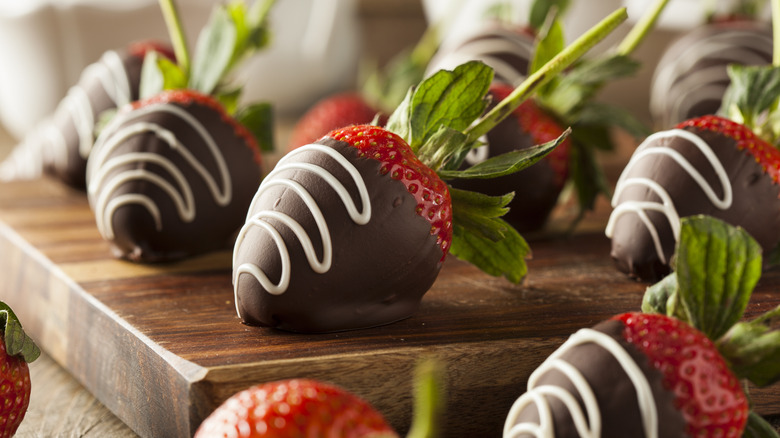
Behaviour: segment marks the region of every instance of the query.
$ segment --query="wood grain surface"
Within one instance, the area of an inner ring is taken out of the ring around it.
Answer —
[[[230,276],[230,255],[228,251],[169,265],[138,265],[113,259],[98,232],[84,195],[47,179],[0,185],[0,276],[6,279],[0,286],[0,295],[16,310],[28,330],[50,356],[111,411],[141,436],[191,436],[200,421],[228,396],[255,383],[290,377],[310,377],[333,381],[370,400],[402,434],[410,426],[410,375],[417,360],[426,354],[440,358],[447,366],[448,415],[445,436],[497,436],[510,405],[521,394],[529,373],[570,334],[622,311],[638,310],[645,285],[629,280],[613,268],[598,217],[575,238],[550,238],[531,242],[534,253],[527,280],[520,286],[487,275],[451,257],[414,316],[394,324],[371,329],[320,335],[303,335],[243,326],[235,314]],[[764,276],[748,313],[754,314],[779,304],[780,274],[771,271]],[[773,388],[754,392],[761,413],[780,414],[780,391]]]

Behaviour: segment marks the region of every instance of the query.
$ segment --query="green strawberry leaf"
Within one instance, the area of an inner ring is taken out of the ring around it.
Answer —
[[[0,334],[4,339],[6,353],[10,356],[21,355],[26,362],[32,362],[38,358],[41,352],[39,348],[29,336],[23,331],[22,326],[16,315],[6,303],[0,301]]]
[[[184,88],[187,86],[187,78],[181,67],[170,60],[167,57],[161,56],[155,51],[149,51],[145,55],[141,73],[139,96],[142,99],[150,97],[164,90]]]
[[[732,370],[738,377],[747,379],[760,387],[767,386],[780,380],[780,305],[778,307],[748,322],[740,322],[733,326],[723,338],[718,341],[718,349],[729,362]]]
[[[768,421],[751,409],[748,416],[747,422],[742,434],[742,438],[780,438],[780,434],[778,432]]]
[[[418,151],[417,155],[419,159],[429,167],[433,169],[439,169],[443,167],[449,167],[449,163],[465,155],[462,152],[470,149],[466,136],[463,132],[455,130],[446,126],[440,126],[439,130],[429,138],[423,146]]]
[[[719,113],[736,122],[746,125],[759,135],[773,144],[780,138],[780,115],[776,111],[780,102],[780,66],[746,66],[733,64],[728,66],[728,72],[731,82],[724,95]]]
[[[527,272],[526,258],[530,253],[530,247],[520,234],[500,217],[507,212],[506,205],[512,200],[513,194],[497,197],[450,188],[452,201],[453,215],[453,237],[450,253],[460,259],[473,264],[488,274],[496,276],[502,275],[515,284],[521,282]]]
[[[415,152],[444,126],[459,131],[463,131],[484,112],[488,102],[484,99],[493,77],[492,69],[480,61],[471,61],[456,67],[453,71],[441,70],[421,82],[415,89],[411,91],[389,118],[387,129],[399,135],[406,140]]]
[[[201,32],[197,40],[190,79],[190,87],[209,95],[213,92],[227,71],[234,56],[234,49],[237,45],[238,37],[238,26],[233,20],[231,14],[224,8],[215,8],[212,13],[208,24]]]
[[[679,286],[679,298],[690,323],[712,339],[718,339],[730,329],[742,316],[755,286],[761,274],[762,264],[762,249],[754,239],[741,228],[732,226],[718,219],[702,215],[683,218],[681,222],[680,240],[675,254],[677,279]]]
[[[641,308],[642,312],[647,313],[653,313],[669,315],[667,311],[671,305],[671,300],[675,299],[677,295],[678,286],[676,273],[673,272],[658,282],[648,287],[644,293]]]
[[[272,104],[268,103],[256,103],[243,108],[236,114],[236,119],[251,132],[256,140],[261,151],[266,152],[270,152],[274,150],[274,131],[273,127],[274,123]]]
[[[570,149],[570,178],[577,197],[579,213],[571,226],[573,228],[579,221],[584,216],[585,212],[594,209],[596,200],[599,194],[604,194],[607,198],[611,197],[611,188],[598,161],[594,150],[590,145],[580,141],[576,129],[572,131],[572,143]]]
[[[538,145],[523,149],[516,150],[496,156],[490,158],[465,170],[450,170],[444,169],[439,171],[439,176],[443,179],[473,179],[477,178],[482,179],[494,178],[518,172],[536,163],[561,143],[570,134],[571,130],[567,128],[557,139]]]

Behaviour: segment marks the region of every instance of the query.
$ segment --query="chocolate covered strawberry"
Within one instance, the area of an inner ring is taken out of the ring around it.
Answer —
[[[708,214],[744,228],[754,236],[766,253],[773,251],[780,242],[780,236],[776,231],[780,223],[780,187],[778,181],[780,154],[776,147],[780,134],[776,99],[780,91],[780,69],[777,65],[751,66],[732,64],[727,68],[730,80],[718,115],[704,115],[681,123],[674,129],[658,132],[648,137],[636,150],[619,178],[612,201],[613,209],[606,231],[612,242],[612,256],[621,271],[643,280],[655,280],[669,272],[670,256],[679,237],[680,218],[696,214]],[[773,8],[780,10],[780,4],[773,3]]]
[[[45,171],[66,183],[78,188],[84,188],[86,162],[95,140],[95,132],[104,112],[114,110],[139,98],[142,67],[146,54],[154,52],[167,59],[173,59],[174,55],[168,46],[156,41],[143,41],[131,44],[123,50],[110,50],[105,52],[99,60],[84,69],[77,84],[71,87],[52,115],[44,121],[16,147],[9,158],[0,165],[0,180],[29,179],[38,177]]]
[[[513,202],[509,204],[510,210],[503,218],[509,222],[521,233],[537,230],[543,228],[569,177],[571,139],[568,138],[536,164],[521,172],[489,180],[466,180],[455,182],[453,186],[492,195],[499,195],[511,190],[516,190]],[[531,99],[524,102],[485,136],[486,144],[470,152],[465,159],[465,165],[475,165],[489,157],[551,141],[561,136],[565,129],[560,123],[537,104],[535,100]],[[511,94],[512,88],[502,83],[495,83],[491,86],[490,94],[497,102]]]
[[[141,262],[169,261],[230,247],[261,176],[259,151],[254,139],[244,127],[226,113],[222,105],[212,97],[189,90],[171,90],[138,102],[120,112],[104,130],[96,142],[88,163],[87,174],[89,199],[100,233],[110,244],[115,256]]]
[[[487,113],[485,96],[494,77],[491,68],[475,60],[451,70],[439,71],[409,91],[402,105],[391,115],[385,128],[362,125],[336,130],[317,141],[289,152],[262,182],[234,247],[233,280],[237,310],[244,323],[304,332],[322,332],[362,328],[385,324],[410,316],[435,280],[448,251],[488,272],[519,283],[525,275],[528,246],[517,231],[501,219],[513,194],[493,196],[448,187],[443,181],[462,179],[487,179],[511,174],[530,166],[563,141],[567,133],[541,145],[507,153],[462,170],[461,165],[468,151],[478,146],[478,140],[531,94],[533,87],[542,85],[583,53],[625,17],[625,10],[617,11],[569,47]]]
[[[744,19],[713,20],[684,33],[667,47],[654,70],[650,90],[650,112],[658,129],[666,129],[690,118],[716,113],[721,106],[722,100],[730,81],[727,71],[728,64],[751,65],[765,65],[771,62],[773,48],[771,24],[761,21]]]
[[[761,248],[747,232],[711,217],[697,216],[684,219],[676,254],[678,270],[647,290],[642,308],[645,313],[632,312],[615,316],[593,327],[578,331],[533,372],[528,381],[528,391],[514,403],[505,421],[504,437],[554,436],[559,437],[599,436],[604,437],[643,436],[647,437],[698,436],[742,437],[746,428],[757,429],[767,426],[765,421],[750,410],[750,402],[743,388],[746,380],[763,387],[780,379],[780,364],[775,360],[780,349],[775,330],[766,322],[777,317],[780,307],[751,322],[740,322],[761,271]]]
[[[90,155],[87,171],[89,203],[95,214],[98,229],[116,256],[138,262],[172,261],[230,247],[261,177],[261,157],[258,143],[268,145],[272,130],[269,106],[264,104],[237,105],[238,91],[223,79],[237,61],[263,45],[262,35],[266,30],[265,17],[272,2],[256,2],[252,10],[239,3],[216,7],[209,24],[201,33],[192,63],[182,36],[176,8],[169,2],[163,2],[178,60],[176,64],[160,57],[147,57],[143,86],[145,98],[124,107],[102,130]],[[229,29],[237,33],[226,40],[222,32],[232,34]]]
[[[638,147],[623,171],[615,188],[612,213],[605,232],[612,242],[611,256],[620,270],[636,278],[647,281],[657,280],[668,273],[679,233],[681,218],[698,214],[707,214],[745,228],[767,252],[776,247],[780,240],[777,230],[780,225],[780,187],[777,183],[780,172],[780,151],[758,136],[749,127],[719,116],[704,116],[681,123],[674,129],[653,134]]]
[[[596,157],[597,151],[613,149],[610,131],[615,126],[623,128],[637,136],[647,135],[644,127],[626,112],[604,104],[593,102],[593,97],[608,81],[633,74],[639,65],[628,57],[649,31],[666,2],[662,0],[656,3],[617,48],[605,56],[582,60],[541,88],[533,100],[535,105],[528,104],[515,110],[515,115],[506,119],[487,135],[486,144],[480,154],[470,157],[474,162],[514,149],[521,149],[534,139],[548,137],[550,132],[560,132],[567,126],[572,128],[572,134],[566,145],[546,157],[527,172],[491,182],[493,191],[515,191],[515,197],[509,205],[511,213],[505,218],[522,232],[536,231],[545,227],[552,210],[558,203],[565,184],[570,183],[574,185],[578,206],[577,219],[581,218],[586,210],[591,210],[598,196],[610,192]],[[483,59],[496,70],[500,82],[507,83],[532,73],[563,47],[563,29],[557,20],[546,18],[542,8],[534,8],[531,13],[538,18],[531,21],[537,40],[530,33],[517,31],[514,27],[504,25],[505,29],[498,33],[494,26],[450,50],[444,58],[464,58]],[[511,47],[516,53],[504,54]],[[536,2],[548,6],[550,2]],[[523,38],[527,44],[518,44]],[[503,94],[496,88],[496,95]]]
[[[0,301],[0,437],[4,438],[13,436],[24,418],[30,401],[31,385],[28,363],[38,358],[40,351],[33,341],[23,331],[20,322],[9,306]]]

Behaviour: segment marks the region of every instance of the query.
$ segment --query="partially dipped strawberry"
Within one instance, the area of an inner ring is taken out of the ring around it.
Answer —
[[[597,159],[597,152],[614,149],[610,133],[615,126],[639,137],[647,134],[645,128],[625,111],[594,101],[594,96],[608,81],[631,75],[639,65],[628,56],[652,27],[659,13],[667,2],[662,0],[656,2],[617,48],[603,56],[582,60],[544,86],[533,98],[533,104],[526,103],[487,136],[487,144],[480,154],[471,156],[472,164],[510,150],[521,149],[536,138],[547,138],[551,132],[562,132],[565,127],[572,127],[572,134],[563,146],[526,172],[492,182],[488,190],[516,192],[506,219],[524,233],[545,229],[554,207],[559,204],[564,185],[569,183],[575,190],[577,209],[573,226],[589,210],[593,209],[598,196],[611,192]],[[500,89],[534,72],[563,47],[564,36],[562,27],[555,17],[546,17],[552,13],[551,2],[537,2],[531,12],[532,33],[511,25],[497,23],[468,38],[465,42],[450,47],[441,59],[482,59],[497,71],[494,94],[503,94]]]
[[[534,371],[528,381],[528,391],[514,403],[505,422],[504,437],[554,436],[558,438],[587,436],[614,437],[640,436],[651,437],[740,437],[748,417],[748,402],[739,381],[730,370],[711,340],[699,331],[675,318],[656,314],[626,313],[612,318],[592,328],[582,329],[575,334]]]
[[[237,436],[252,438],[331,437],[357,438],[361,437],[388,438],[398,436],[379,413],[365,400],[338,386],[320,381],[308,379],[291,379],[260,384],[237,393],[221,404],[199,427],[195,434],[195,438],[212,438]]]
[[[761,275],[761,247],[745,230],[709,216],[699,215],[682,219],[681,236],[675,252],[676,270],[645,291],[641,313],[631,312],[615,316],[593,327],[578,331],[533,372],[528,381],[528,392],[517,399],[505,422],[505,437],[546,436],[567,437],[592,436],[615,437],[631,436],[662,437],[672,436],[741,437],[746,430],[769,430],[766,421],[750,409],[751,403],[743,389],[748,382],[761,387],[780,381],[780,364],[776,360],[780,344],[773,321],[780,313],[780,306],[751,321],[742,321],[753,290]]]
[[[101,235],[109,242],[116,256],[139,262],[169,261],[230,247],[261,176],[259,152],[253,137],[212,97],[189,90],[171,90],[125,107],[103,131],[96,142],[88,163],[87,174],[89,200]]]
[[[99,59],[84,69],[77,84],[73,85],[50,117],[44,121],[18,145],[7,160],[0,165],[0,180],[37,178],[44,172],[74,187],[84,188],[86,162],[95,140],[95,131],[104,112],[114,110],[139,98],[142,66],[146,55],[153,51],[168,59],[173,59],[173,53],[168,46],[160,42],[148,40],[132,43],[120,50],[107,50]]]
[[[8,305],[0,301],[0,437],[5,438],[13,436],[24,418],[29,404],[31,391],[31,383],[28,363],[34,361],[40,355],[40,351],[31,338],[25,334],[17,317]]]
[[[532,165],[562,142],[567,132],[547,143],[519,151],[515,150],[462,170],[461,164],[468,151],[479,145],[478,139],[526,99],[535,86],[541,85],[583,53],[625,17],[625,11],[620,9],[558,56],[486,114],[486,95],[493,77],[492,70],[481,62],[468,62],[451,71],[441,70],[411,89],[384,128],[362,125],[336,130],[316,142],[296,149],[284,156],[260,186],[234,247],[233,281],[237,312],[245,323],[294,331],[321,332],[362,328],[385,324],[410,316],[435,280],[448,251],[493,275],[502,275],[517,283],[525,277],[528,245],[515,229],[501,219],[513,194],[494,196],[447,187],[444,182],[460,179],[486,179],[512,174]]]
[[[675,129],[659,132],[650,136],[638,147],[618,180],[612,202],[614,208],[606,229],[607,236],[612,239],[611,255],[619,269],[629,275],[645,281],[655,281],[668,273],[680,231],[680,218],[704,213],[742,227],[754,236],[765,251],[771,251],[780,241],[780,236],[776,231],[780,225],[780,187],[777,183],[780,172],[780,152],[744,125],[719,116],[702,116],[679,124]]]
[[[334,331],[385,324],[408,317],[415,311],[423,295],[436,279],[452,239],[452,206],[446,184],[428,167],[422,164],[402,138],[382,128],[366,125],[359,125],[332,132],[315,143],[303,146],[286,155],[263,181],[249,209],[247,220],[235,243],[233,279],[238,312],[245,323],[302,332]]]

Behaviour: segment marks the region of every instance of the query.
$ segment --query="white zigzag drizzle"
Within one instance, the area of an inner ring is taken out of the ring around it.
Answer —
[[[146,194],[134,193],[124,194],[111,199],[111,195],[125,183],[137,180],[149,181],[167,193],[175,205],[181,221],[190,222],[196,217],[196,208],[192,187],[176,164],[164,156],[149,152],[133,152],[111,157],[111,153],[125,141],[133,136],[151,132],[166,143],[176,152],[201,176],[218,205],[224,206],[230,203],[232,196],[232,184],[225,160],[215,141],[206,128],[193,116],[183,109],[173,104],[161,103],[140,108],[118,117],[104,131],[109,135],[103,135],[97,140],[87,166],[88,196],[96,216],[98,229],[105,239],[114,239],[112,219],[117,209],[123,205],[136,204],[145,207],[154,219],[158,231],[162,229],[162,219],[157,205]],[[193,154],[186,145],[181,143],[173,132],[155,123],[139,121],[116,130],[119,125],[156,112],[166,112],[177,116],[193,128],[203,140],[219,172],[219,182]],[[177,184],[172,184],[160,175],[145,169],[127,169],[109,177],[112,172],[132,163],[148,163],[156,165],[168,172]]]
[[[294,150],[281,159],[274,169],[262,182],[251,204],[246,222],[238,234],[233,256],[233,281],[236,294],[241,274],[251,274],[267,292],[277,295],[284,293],[288,288],[292,269],[288,249],[273,221],[292,230],[303,247],[308,263],[316,273],[325,273],[330,269],[332,261],[332,242],[326,219],[318,204],[305,187],[293,180],[278,175],[285,170],[300,170],[313,173],[319,177],[337,193],[352,220],[359,225],[366,225],[371,217],[371,205],[368,190],[365,182],[357,169],[350,161],[335,149],[322,145],[310,144]],[[291,189],[305,204],[315,221],[320,235],[323,251],[322,260],[318,260],[311,238],[296,219],[280,212],[267,210],[254,212],[255,204],[268,189],[276,186],[283,186]],[[274,284],[256,263],[249,262],[238,264],[237,258],[239,249],[245,238],[247,232],[254,227],[260,227],[269,233],[277,246],[282,263],[282,272],[279,282]],[[300,162],[288,162],[289,158],[305,152],[314,152],[328,155],[347,171],[356,185],[361,203],[362,211],[358,211],[357,206],[346,187],[327,169],[310,163]],[[237,312],[240,314],[236,295]]]
[[[629,212],[637,214],[651,235],[658,258],[662,263],[666,263],[662,245],[657,230],[647,215],[646,211],[657,211],[663,213],[671,226],[675,242],[679,240],[680,226],[680,218],[673,201],[665,188],[652,179],[645,177],[627,177],[630,171],[640,160],[657,155],[666,155],[673,159],[699,186],[713,205],[722,210],[730,208],[733,199],[732,188],[728,175],[709,144],[692,132],[680,129],[675,129],[656,133],[647,137],[635,151],[618,180],[612,200],[613,209],[604,233],[610,238],[613,237],[615,224],[619,217]],[[714,170],[723,190],[723,199],[719,198],[712,187],[701,174],[682,154],[671,148],[651,145],[656,139],[679,137],[689,141],[700,150]],[[649,201],[629,200],[619,203],[619,199],[626,187],[635,185],[645,186],[661,198],[661,202]]]
[[[583,438],[597,438],[601,437],[602,414],[592,388],[579,370],[559,357],[579,344],[595,343],[611,354],[616,359],[635,387],[645,438],[658,438],[658,416],[654,399],[650,384],[643,372],[621,345],[612,337],[592,329],[581,329],[573,335],[557,350],[552,354],[531,374],[527,385],[528,391],[515,401],[508,414],[503,431],[504,438],[513,438],[528,434],[536,438],[555,438],[555,433],[553,420],[549,402],[549,398],[556,398],[564,403],[572,418],[579,436]],[[576,398],[561,387],[552,385],[537,385],[538,379],[551,370],[557,370],[568,378],[574,385],[583,402],[585,410],[581,408]],[[519,414],[532,403],[536,408],[540,419],[539,423],[517,423]]]

